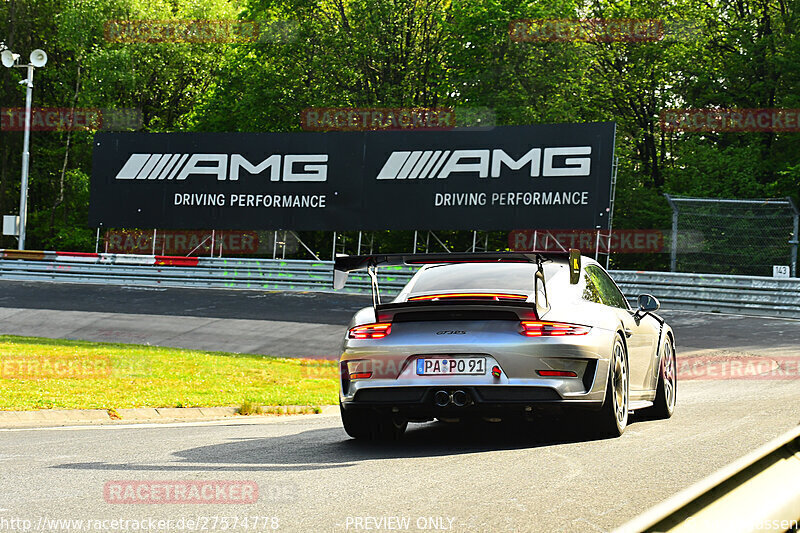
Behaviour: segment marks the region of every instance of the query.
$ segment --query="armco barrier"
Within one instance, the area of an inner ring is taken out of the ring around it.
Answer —
[[[263,290],[332,291],[332,262],[328,261],[204,258],[189,258],[116,254],[68,254],[45,252],[42,260],[12,259],[0,259],[0,279],[145,286],[200,288],[221,288]],[[386,298],[397,293],[409,280],[417,268],[400,266],[380,269],[379,280],[382,295]],[[350,278],[346,287],[338,292],[370,294],[370,280],[366,274],[354,273]],[[181,260],[191,261],[195,266],[181,265]]]
[[[0,279],[172,287],[222,288],[266,290],[331,291],[332,261],[206,258],[198,258],[120,254],[95,254],[0,250]],[[658,297],[665,309],[683,309],[800,318],[800,279],[786,279],[708,274],[620,271],[611,271],[612,275],[632,303],[639,294],[650,293]],[[384,299],[395,295],[409,280],[416,268],[402,266],[379,269],[379,281]],[[370,282],[367,274],[353,273],[342,292],[365,294],[370,293]]]
[[[792,278],[775,278],[729,275],[656,272],[612,271],[611,274],[625,294],[632,299],[638,294],[647,293],[655,295],[666,309],[680,309],[800,318],[800,279]]]

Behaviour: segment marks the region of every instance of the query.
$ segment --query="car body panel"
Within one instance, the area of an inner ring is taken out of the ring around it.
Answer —
[[[443,409],[430,404],[433,391],[463,389],[469,393],[471,407],[503,408],[523,404],[527,406],[560,405],[599,408],[604,402],[611,352],[618,335],[626,346],[630,369],[630,393],[632,399],[653,400],[658,375],[660,336],[668,329],[658,317],[648,314],[640,316],[626,302],[617,301],[616,307],[588,300],[586,296],[600,298],[586,289],[593,283],[585,272],[586,267],[596,268],[595,275],[607,273],[595,261],[584,257],[579,284],[569,284],[569,265],[564,261],[554,260],[544,265],[545,287],[534,285],[535,263],[512,266],[494,264],[470,264],[424,265],[390,304],[362,309],[355,314],[347,328],[379,322],[392,322],[390,334],[380,339],[348,339],[346,332],[342,348],[340,401],[344,409],[355,407],[387,407],[396,412],[415,412],[434,417]],[[486,357],[487,371],[485,375],[416,375],[416,360],[422,357]],[[520,333],[520,320],[540,320],[590,326],[587,334],[555,337],[527,337]],[[526,301],[464,302],[447,299],[465,291],[469,293],[495,293],[504,291],[528,296]],[[576,376],[543,376],[538,372],[547,370],[572,371]],[[409,297],[435,295],[443,295],[436,301],[408,301]],[[435,278],[448,281],[438,285],[425,279],[426,273],[435,268]],[[505,319],[478,319],[473,316],[495,316],[499,311]],[[495,377],[487,370],[498,366],[502,373]],[[351,374],[371,373],[369,378],[350,378]],[[605,291],[615,289],[606,280]],[[517,281],[510,284],[506,275]]]

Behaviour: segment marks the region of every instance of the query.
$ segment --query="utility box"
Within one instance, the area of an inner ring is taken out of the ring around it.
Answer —
[[[12,236],[18,236],[20,227],[19,220],[19,216],[13,215],[3,215],[3,230],[2,234]]]

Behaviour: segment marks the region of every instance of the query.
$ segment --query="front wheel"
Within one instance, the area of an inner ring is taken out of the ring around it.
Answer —
[[[613,345],[605,397],[603,405],[600,411],[592,415],[590,426],[596,435],[606,437],[617,437],[623,434],[628,423],[629,409],[629,373],[627,353],[621,338],[617,336]]]
[[[665,336],[665,339],[661,349],[660,370],[655,399],[654,398],[653,406],[643,410],[643,414],[654,419],[667,419],[671,417],[675,409],[677,393],[677,369],[676,356],[673,342],[669,336]]]

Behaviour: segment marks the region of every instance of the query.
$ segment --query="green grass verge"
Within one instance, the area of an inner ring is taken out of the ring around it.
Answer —
[[[327,405],[337,403],[336,362],[330,361],[279,358],[261,355],[198,351],[140,345],[101,343],[0,335],[0,410],[67,409],[112,409],[142,407],[195,407],[257,405]]]

